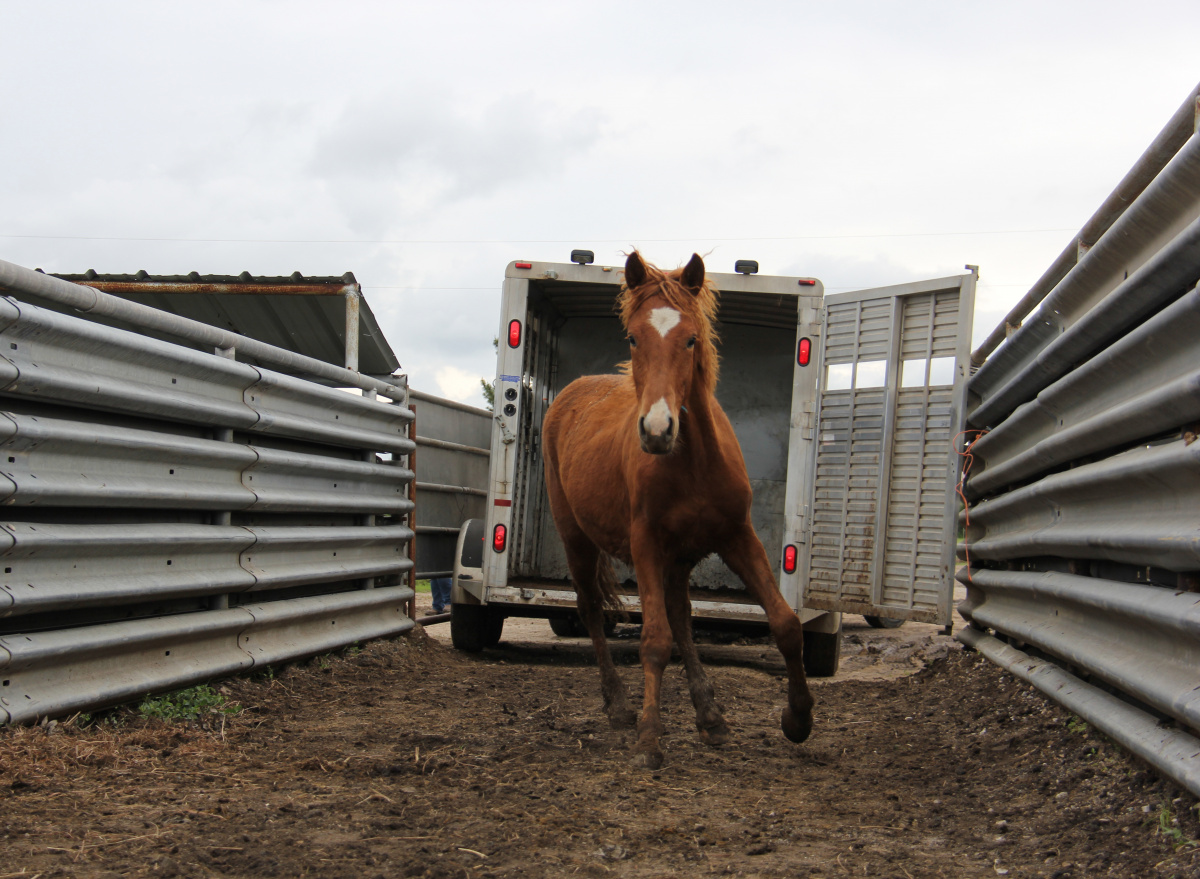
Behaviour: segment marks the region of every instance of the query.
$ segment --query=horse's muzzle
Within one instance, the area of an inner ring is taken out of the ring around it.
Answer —
[[[638,419],[638,428],[639,438],[642,450],[649,454],[662,455],[669,454],[673,449],[677,433],[676,427],[678,422],[673,418],[667,417],[665,430],[661,433],[655,434],[646,429],[644,417]]]

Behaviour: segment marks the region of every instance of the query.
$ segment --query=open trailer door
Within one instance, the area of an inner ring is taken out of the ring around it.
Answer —
[[[886,620],[915,620],[951,625],[958,501],[957,490],[976,274],[826,296],[817,374],[816,430],[801,565],[806,608],[863,614]]]

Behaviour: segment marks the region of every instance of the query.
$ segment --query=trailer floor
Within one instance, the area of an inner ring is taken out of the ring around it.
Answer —
[[[776,655],[765,641],[723,637],[702,647],[734,733],[730,745],[712,750],[697,740],[682,670],[674,664],[664,678],[667,764],[652,774],[629,767],[630,734],[610,731],[600,715],[597,677],[583,643],[574,640],[508,641],[476,658],[452,651],[422,631],[255,678],[227,681],[222,689],[244,709],[236,716],[183,725],[144,720],[126,708],[99,725],[0,730],[0,876],[383,876],[476,877],[740,875],[745,876],[997,877],[1195,876],[1200,870],[1195,802],[1029,688],[944,637],[848,629],[845,655],[851,677],[819,683],[815,732],[804,745],[788,744],[777,728],[784,690]],[[618,659],[635,694],[640,691],[635,639],[618,640]]]

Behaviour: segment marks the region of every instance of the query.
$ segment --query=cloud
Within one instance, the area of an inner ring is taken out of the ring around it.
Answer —
[[[371,191],[395,193],[411,211],[422,211],[465,199],[484,198],[511,184],[532,179],[542,183],[561,172],[571,159],[588,151],[601,138],[602,113],[577,109],[567,110],[527,94],[503,96],[476,108],[439,89],[423,92],[387,92],[349,102],[314,145],[309,171],[345,191],[354,191],[359,198]]]
[[[480,382],[481,376],[452,365],[446,365],[439,368],[436,372],[435,377],[439,394],[450,399],[476,406],[483,406],[483,401]]]

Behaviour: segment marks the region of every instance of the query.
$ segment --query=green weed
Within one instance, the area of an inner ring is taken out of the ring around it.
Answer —
[[[145,699],[138,707],[138,713],[145,718],[157,718],[169,721],[195,720],[204,715],[230,715],[238,713],[241,709],[237,704],[227,704],[225,697],[214,689],[206,685],[199,685],[194,687],[176,691],[159,697]]]
[[[1157,817],[1157,833],[1165,838],[1177,852],[1180,848],[1195,848],[1200,847],[1200,840],[1194,839],[1189,839],[1177,825],[1176,819],[1170,808],[1165,805],[1160,805]]]
[[[1067,728],[1070,732],[1082,734],[1088,730],[1088,724],[1073,714],[1067,723]]]

